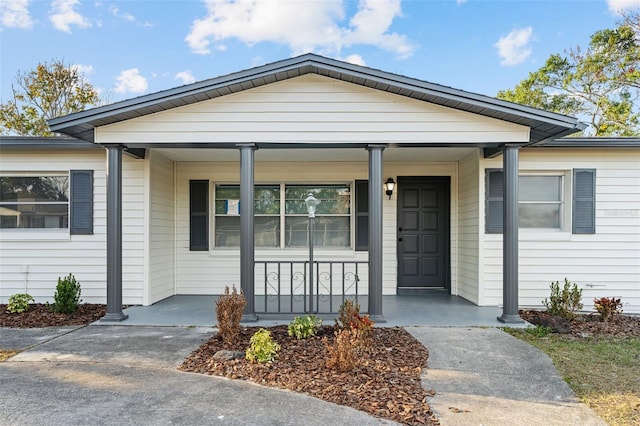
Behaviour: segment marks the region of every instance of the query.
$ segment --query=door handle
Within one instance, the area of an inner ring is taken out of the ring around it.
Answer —
[[[401,228],[400,226],[398,229],[399,232],[402,232],[403,230],[402,226]]]

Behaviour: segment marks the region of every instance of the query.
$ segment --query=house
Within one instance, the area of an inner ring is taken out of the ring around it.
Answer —
[[[124,320],[121,303],[149,305],[175,294],[207,295],[223,293],[225,286],[240,286],[249,298],[244,319],[249,320],[277,305],[276,311],[335,310],[334,297],[357,294],[365,298],[368,311],[377,320],[383,319],[382,295],[441,292],[459,296],[481,306],[503,305],[502,322],[518,321],[517,307],[538,307],[549,294],[549,283],[567,278],[581,286],[586,310],[595,297],[620,297],[627,313],[640,313],[640,138],[565,138],[584,126],[573,118],[311,54],[309,54],[50,120],[51,129],[68,137],[44,138],[0,137],[0,301],[5,302],[11,294],[27,291],[39,301],[51,300],[57,278],[72,272],[82,284],[83,301],[108,304],[106,320]],[[309,193],[320,199],[313,222],[314,268],[309,271],[309,218],[304,202]],[[384,182],[395,182],[394,190],[385,190]]]

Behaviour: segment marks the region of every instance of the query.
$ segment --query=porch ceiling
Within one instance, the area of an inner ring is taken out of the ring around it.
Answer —
[[[368,161],[368,152],[364,149],[332,149],[258,149],[255,153],[255,161],[272,162],[307,161],[320,161],[341,162]],[[479,148],[472,147],[454,148],[391,148],[384,149],[384,162],[404,162],[419,161],[442,162],[457,161]],[[240,155],[238,149],[195,149],[173,148],[158,148],[153,150],[171,160],[181,162],[239,162]]]

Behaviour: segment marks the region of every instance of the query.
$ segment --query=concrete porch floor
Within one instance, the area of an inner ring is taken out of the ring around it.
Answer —
[[[403,295],[383,297],[383,315],[386,321],[382,326],[446,326],[463,327],[467,326],[484,327],[493,327],[504,326],[496,318],[503,313],[500,307],[479,307],[457,296],[438,294],[428,295]],[[178,295],[167,298],[150,306],[134,306],[123,310],[130,317],[117,325],[154,326],[212,326],[216,324],[215,305],[216,296],[200,296]],[[288,323],[295,315],[287,314],[258,314],[260,321],[246,324],[264,326]],[[326,324],[331,324],[335,315],[326,314],[320,316]],[[360,297],[360,305],[366,307],[366,297]],[[114,323],[99,323],[106,324],[114,325]]]

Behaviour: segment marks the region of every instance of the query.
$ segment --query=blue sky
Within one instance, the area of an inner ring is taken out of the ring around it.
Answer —
[[[587,46],[591,34],[600,29],[613,28],[620,19],[618,10],[640,7],[640,0],[340,0],[93,0],[0,0],[0,99],[3,103],[9,98],[17,71],[32,69],[40,62],[57,58],[79,67],[104,98],[112,102],[158,91],[310,52],[461,89],[493,96],[500,90],[512,87],[542,65],[549,55],[577,45]]]

